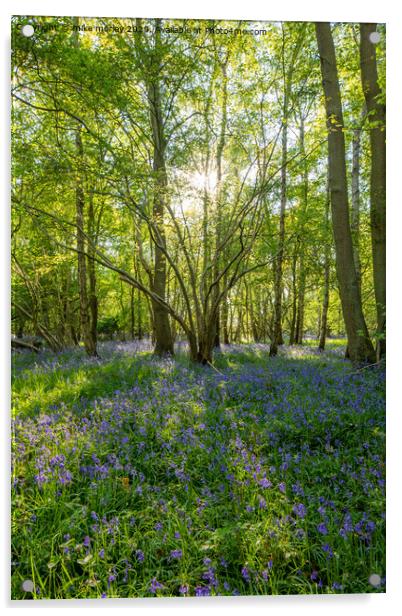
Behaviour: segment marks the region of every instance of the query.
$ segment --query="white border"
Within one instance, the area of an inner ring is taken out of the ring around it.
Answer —
[[[0,599],[2,607],[17,614],[26,609],[68,609],[79,613],[88,608],[102,609],[102,615],[117,610],[158,613],[162,610],[170,614],[207,610],[213,614],[226,610],[236,613],[252,610],[260,614],[271,612],[289,615],[296,611],[298,616],[338,612],[378,616],[381,611],[386,614],[402,602],[398,593],[402,575],[401,510],[401,490],[400,473],[401,465],[402,411],[398,404],[401,395],[398,388],[401,377],[401,322],[402,318],[401,295],[401,229],[402,189],[399,181],[402,170],[402,94],[402,24],[401,11],[395,0],[372,2],[368,0],[338,0],[334,3],[317,0],[288,0],[282,3],[270,3],[266,0],[203,0],[197,3],[175,0],[148,0],[144,3],[115,0],[109,4],[86,0],[53,1],[45,0],[3,1],[0,11],[0,30],[2,61],[0,67],[1,82],[0,109],[0,184],[3,196],[0,227],[0,337],[2,364],[0,388],[2,425],[0,431],[2,440],[1,457],[2,505],[1,514]],[[387,323],[388,333],[387,406],[387,594],[364,595],[253,597],[188,599],[96,600],[9,602],[9,376],[9,137],[9,76],[10,18],[11,14],[157,17],[314,21],[371,21],[387,23],[387,155],[387,226],[388,276]]]

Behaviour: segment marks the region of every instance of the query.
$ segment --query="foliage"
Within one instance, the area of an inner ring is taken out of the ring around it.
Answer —
[[[102,359],[85,358],[82,351],[68,351],[56,355],[23,353],[14,357],[13,484],[13,557],[12,598],[28,598],[21,588],[22,580],[34,581],[34,598],[120,597],[361,592],[383,591],[385,582],[384,537],[384,372],[382,366],[356,371],[343,359],[339,341],[322,355],[312,348],[289,347],[276,358],[269,358],[267,345],[230,346],[218,356],[216,372],[190,366],[182,353],[174,360],[153,358],[145,343],[102,343]],[[368,583],[371,574],[379,574],[382,583],[376,588]]]

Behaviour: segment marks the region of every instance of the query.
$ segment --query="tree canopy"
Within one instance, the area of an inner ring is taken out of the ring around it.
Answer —
[[[385,136],[385,28],[381,25],[288,23],[164,20],[18,17],[13,19],[12,106],[12,180],[13,334],[41,335],[54,350],[83,342],[89,355],[97,355],[97,336],[153,337],[156,353],[174,353],[174,341],[186,340],[192,360],[212,364],[214,349],[224,342],[270,341],[273,356],[284,341],[301,345],[305,336],[316,337],[323,349],[327,335],[347,333],[349,356],[354,360],[373,360],[373,344],[385,352],[385,155],[381,154]],[[338,108],[329,106],[328,83],[338,92]],[[21,35],[21,26],[28,22],[35,28],[31,38]],[[381,35],[375,44],[370,37],[375,30]]]

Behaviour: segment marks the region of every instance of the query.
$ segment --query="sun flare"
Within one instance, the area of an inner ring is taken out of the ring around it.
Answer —
[[[211,171],[207,173],[196,172],[189,175],[189,178],[191,186],[196,189],[199,190],[207,189],[209,192],[215,190],[217,183],[217,175],[216,171]]]

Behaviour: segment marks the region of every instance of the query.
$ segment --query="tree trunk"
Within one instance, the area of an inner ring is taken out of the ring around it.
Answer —
[[[226,293],[222,299],[221,312],[220,317],[221,315],[221,320],[223,336],[223,343],[227,346],[230,342],[229,338],[228,321],[228,298]],[[225,288],[227,284],[227,274],[225,274],[223,278],[223,284]]]
[[[299,263],[299,286],[298,290],[297,313],[295,335],[295,343],[298,345],[302,345],[303,341],[304,323],[304,309],[305,287],[305,281],[306,279],[304,263],[303,252],[301,252]]]
[[[301,49],[305,33],[306,24],[301,24],[298,36],[292,50],[287,72],[285,66],[285,55],[282,56],[283,70],[283,86],[284,90],[282,114],[282,154],[281,177],[280,221],[279,226],[279,239],[278,250],[275,262],[274,281],[274,321],[270,349],[270,356],[275,356],[278,351],[278,346],[283,344],[282,319],[282,273],[284,252],[285,232],[285,219],[287,200],[287,173],[288,151],[287,143],[288,133],[289,109],[289,102],[293,79],[293,75],[298,55]],[[285,38],[283,38],[283,55],[285,48]],[[283,29],[282,33],[284,37]]]
[[[78,277],[80,308],[80,315],[81,335],[83,339],[86,353],[90,356],[97,356],[96,343],[92,336],[89,309],[87,286],[87,273],[85,231],[85,219],[84,215],[85,199],[82,178],[78,177],[76,181],[76,217],[77,239]],[[77,157],[77,165],[82,164],[83,154],[83,147],[81,135],[81,127],[77,125],[75,138]]]
[[[386,296],[386,169],[385,124],[385,105],[382,100],[382,93],[378,81],[375,47],[368,36],[377,29],[375,24],[361,23],[360,28],[360,59],[362,86],[365,98],[370,129],[371,167],[370,188],[370,213],[372,248],[374,285],[377,313],[377,334],[378,338],[377,351],[377,357],[385,356],[385,318]]]
[[[160,20],[156,20],[154,59],[152,63],[152,71],[147,81],[147,88],[150,111],[150,122],[152,131],[153,151],[154,190],[153,199],[153,219],[156,229],[156,234],[154,250],[154,266],[152,291],[164,300],[166,299],[166,284],[167,280],[166,271],[166,258],[164,252],[166,245],[166,238],[164,224],[165,201],[168,187],[165,158],[166,141],[164,133],[164,124],[162,112],[161,97],[159,80],[160,64]],[[156,301],[152,301],[155,339],[155,355],[173,355],[174,351],[168,311]]]
[[[227,119],[227,101],[228,97],[227,88],[228,83],[227,72],[228,56],[224,62],[220,62],[220,66],[222,78],[221,122],[216,154],[216,168],[217,172],[216,195],[216,219],[215,256],[215,262],[213,270],[213,276],[214,280],[218,279],[220,268],[219,248],[221,240],[221,213],[223,196],[222,187],[222,172],[223,154],[226,141]],[[214,342],[214,348],[220,348],[221,308],[219,305],[216,310]],[[220,286],[219,282],[214,285],[214,291],[212,295],[212,305],[214,305],[220,293]]]
[[[359,127],[354,129],[352,143],[352,189],[351,228],[354,253],[354,258],[356,273],[360,295],[361,293],[361,271],[360,250],[359,246],[360,240],[360,160],[361,138],[361,128]]]
[[[344,320],[347,334],[350,357],[353,362],[375,362],[375,354],[368,332],[362,309],[354,261],[352,237],[350,227],[346,172],[344,131],[342,108],[335,52],[330,23],[316,23],[316,32],[321,64],[322,79],[325,99],[328,133],[329,179],[331,198],[332,222],[336,255],[336,268]]]
[[[130,336],[131,340],[135,340],[135,309],[134,296],[135,290],[133,286],[131,286],[130,289]]]
[[[90,320],[90,328],[91,346],[95,351],[92,355],[97,355],[97,334],[98,312],[98,300],[96,292],[96,273],[94,255],[95,257],[94,246],[96,242],[95,231],[95,225],[93,203],[92,195],[89,200],[88,215],[88,231],[91,242],[88,248],[88,259],[87,263],[89,282],[89,298]]]
[[[297,304],[297,283],[296,272],[298,248],[295,247],[292,260],[292,314],[290,328],[289,344],[292,345],[295,343],[296,326]],[[298,247],[298,240],[297,245]]]
[[[81,125],[77,122],[76,128],[75,141],[77,161],[76,166],[76,211],[78,273],[79,298],[80,302],[80,329],[86,352],[89,356],[97,356],[96,333],[94,338],[91,326],[91,320],[89,310],[89,306],[87,284],[87,265],[85,231],[85,196],[83,184],[82,171],[84,160],[84,152],[81,134]],[[79,42],[78,31],[73,32],[73,45],[78,48]],[[74,25],[79,27],[79,17],[74,17]]]
[[[329,237],[325,243],[324,268],[324,279],[323,300],[321,317],[320,322],[319,349],[323,351],[325,347],[328,326],[327,323],[329,303],[330,264],[330,244]],[[327,196],[325,204],[325,218],[324,222],[326,234],[328,236],[329,221],[330,199],[329,177],[328,175],[327,188]]]
[[[305,119],[301,113],[300,124],[300,151],[303,157],[303,164],[301,182],[301,215],[299,235],[300,239],[299,276],[298,274],[299,285],[298,292],[295,340],[296,344],[302,345],[303,341],[304,327],[304,315],[305,297],[306,275],[303,240],[305,234],[304,230],[308,204],[308,196],[309,184],[307,160],[305,149],[305,129],[304,125]]]
[[[286,184],[287,178],[286,172],[287,158],[287,131],[288,109],[288,102],[287,97],[285,94],[282,133],[282,152],[281,185],[280,215],[279,228],[279,242],[278,249],[275,261],[274,282],[274,326],[273,337],[270,347],[270,356],[276,356],[278,351],[278,346],[283,344],[282,321],[282,274],[284,250],[285,232],[285,218],[287,193],[287,188]]]

